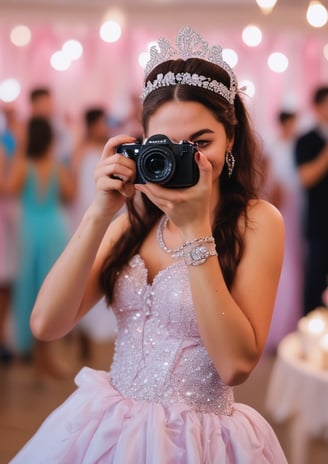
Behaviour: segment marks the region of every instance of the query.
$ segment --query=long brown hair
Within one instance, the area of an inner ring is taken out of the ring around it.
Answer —
[[[174,100],[199,102],[211,111],[216,119],[223,124],[228,138],[235,138],[232,150],[236,160],[234,171],[230,178],[225,165],[220,178],[220,203],[217,209],[213,229],[220,264],[226,284],[230,289],[244,249],[243,236],[240,229],[239,221],[242,216],[247,224],[247,205],[250,199],[257,198],[259,183],[259,152],[255,135],[250,125],[249,118],[244,104],[237,92],[233,106],[219,95],[202,88],[194,86],[179,84],[175,86],[162,87],[151,92],[144,101],[142,115],[142,123],[145,135],[147,135],[149,118],[165,103]],[[119,271],[139,249],[142,242],[158,219],[163,213],[144,195],[142,195],[143,208],[140,214],[140,208],[136,208],[133,199],[127,200],[127,207],[130,223],[128,231],[120,238],[112,252],[105,262],[101,275],[101,284],[109,303],[111,301],[113,288]],[[224,83],[228,88],[230,84],[230,77],[223,69],[207,61],[196,58],[191,58],[187,60],[170,60],[158,65],[149,75],[145,81],[153,81],[159,72],[165,74],[170,71],[174,73],[186,72],[199,74]]]

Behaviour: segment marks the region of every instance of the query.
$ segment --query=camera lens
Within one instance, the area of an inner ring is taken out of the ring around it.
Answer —
[[[162,147],[151,147],[144,150],[140,155],[138,159],[138,169],[142,177],[148,182],[163,184],[169,181],[172,177],[174,173],[175,169],[175,160],[174,156],[171,151]]]

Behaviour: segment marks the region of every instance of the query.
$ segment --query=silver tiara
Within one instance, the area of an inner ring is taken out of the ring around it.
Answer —
[[[143,101],[152,91],[161,87],[172,86],[179,84],[197,86],[213,92],[220,95],[224,98],[231,104],[233,104],[238,88],[237,79],[232,69],[223,59],[221,46],[215,46],[209,47],[208,42],[204,41],[200,34],[194,31],[188,25],[180,31],[175,40],[176,48],[172,47],[168,40],[161,38],[157,41],[157,46],[155,45],[150,48],[150,58],[145,68],[145,75],[148,76],[151,71],[159,64],[171,59],[176,59],[181,58],[185,60],[194,57],[203,59],[213,63],[226,71],[230,78],[230,86],[229,88],[222,83],[205,76],[197,74],[183,73],[174,74],[172,71],[165,74],[158,74],[155,80],[146,82],[141,97]]]

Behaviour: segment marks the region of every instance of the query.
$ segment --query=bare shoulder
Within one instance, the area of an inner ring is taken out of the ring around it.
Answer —
[[[261,224],[265,225],[266,224],[275,225],[275,223],[278,228],[283,226],[283,219],[281,214],[279,210],[273,205],[267,201],[262,199],[255,200],[251,200],[248,205],[247,212],[248,218],[250,222],[250,227],[252,223],[261,225]]]
[[[283,219],[278,209],[267,201],[261,200],[253,200],[248,204],[247,215],[247,223],[241,220],[244,249],[241,260],[238,265],[236,277],[234,285],[234,295],[242,301],[245,297],[243,289],[248,289],[252,288],[252,297],[247,292],[247,298],[253,299],[256,296],[255,300],[262,301],[262,311],[264,298],[266,302],[271,301],[270,308],[270,315],[273,305],[274,297],[282,267],[284,252],[284,242],[285,236]]]
[[[282,249],[284,240],[284,222],[281,214],[275,206],[264,200],[260,199],[250,201],[247,210],[247,225],[244,230],[246,244],[250,245],[253,242],[256,246],[260,247],[262,246],[270,249]],[[271,247],[267,247],[270,243]]]

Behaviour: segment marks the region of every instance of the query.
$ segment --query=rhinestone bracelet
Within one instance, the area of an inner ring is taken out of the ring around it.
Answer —
[[[205,263],[207,259],[211,256],[218,256],[216,249],[215,241],[213,237],[205,237],[205,240],[201,238],[185,244],[183,248],[183,255],[186,265],[189,266],[189,265],[196,266]]]
[[[184,257],[185,255],[186,250],[190,248],[193,244],[195,248],[196,248],[202,244],[210,243],[214,243],[215,245],[215,240],[213,236],[205,236],[197,238],[196,238],[190,241],[185,242],[180,248],[175,250],[172,255],[172,259],[177,259],[181,257]]]

